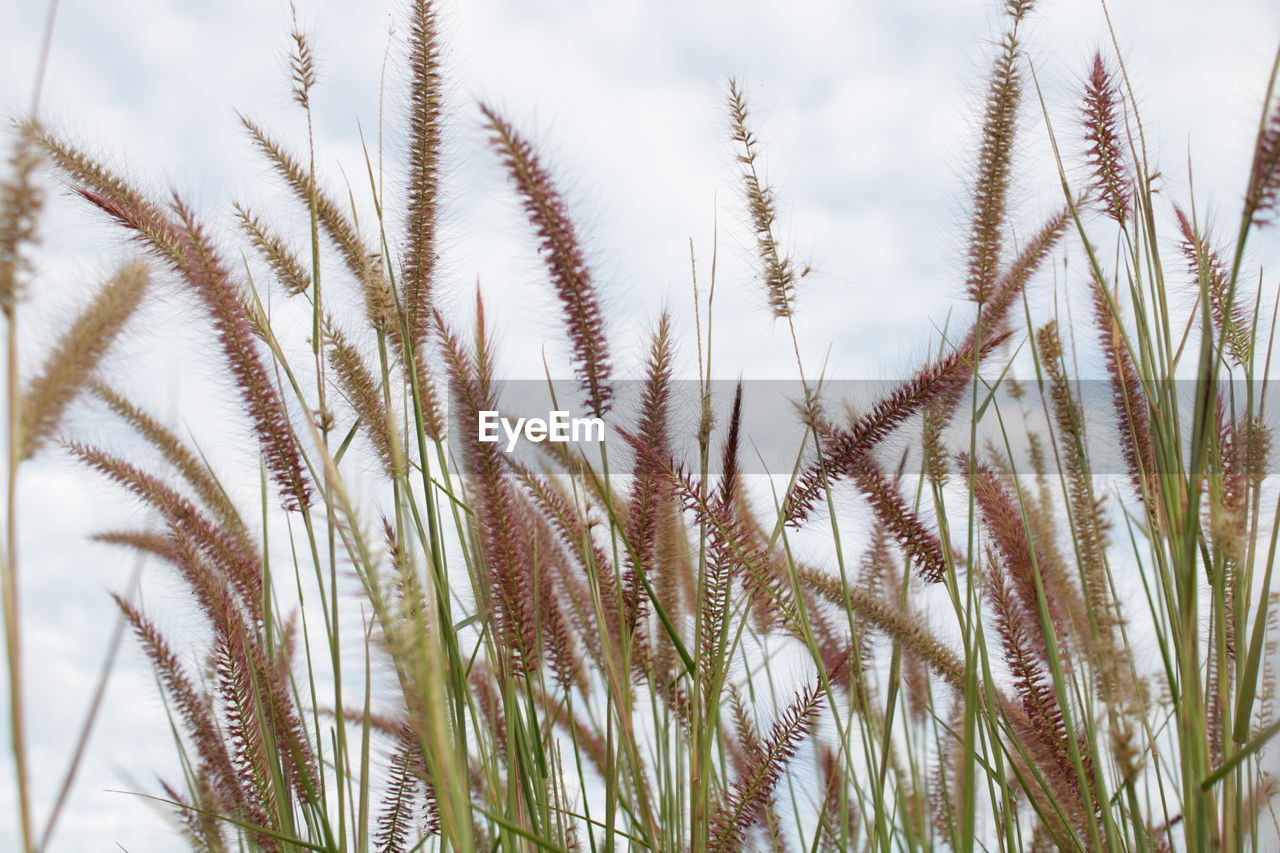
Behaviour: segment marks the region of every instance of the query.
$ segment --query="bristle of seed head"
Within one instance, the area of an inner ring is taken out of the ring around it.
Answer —
[[[861,493],[868,502],[877,520],[895,539],[916,568],[919,578],[927,583],[939,583],[947,573],[949,564],[941,541],[937,533],[922,520],[902,494],[896,483],[884,474],[869,455],[864,454],[851,465],[851,477]]]
[[[33,127],[25,126],[20,129],[9,163],[9,173],[0,184],[0,312],[11,316],[20,293],[22,276],[31,272],[31,264],[26,252],[38,242],[37,220],[43,205],[43,193],[34,180],[41,158]]]
[[[1252,360],[1252,339],[1250,311],[1242,299],[1233,298],[1230,274],[1218,253],[1211,245],[1209,238],[1198,230],[1181,207],[1175,206],[1175,212],[1181,236],[1180,248],[1187,262],[1189,271],[1207,292],[1211,316],[1220,339],[1225,343],[1227,355],[1238,365],[1244,366]]]
[[[56,429],[66,409],[89,383],[97,366],[142,302],[150,280],[150,274],[144,262],[132,262],[125,265],[100,289],[92,302],[65,332],[45,362],[39,374],[30,382],[21,402],[20,433],[21,458],[29,458],[47,441]]]
[[[660,571],[658,557],[660,530],[670,510],[672,499],[669,481],[648,455],[640,455],[636,463],[636,477],[630,494],[627,534],[631,547],[623,582],[625,587],[624,604],[628,626],[633,629],[644,614],[646,600],[641,580],[652,572]],[[663,312],[650,347],[649,360],[639,416],[638,438],[654,450],[659,458],[670,456],[668,425],[671,390],[672,350],[670,338],[670,316]]]
[[[428,0],[415,0],[410,12],[408,55],[410,73],[409,112],[409,166],[404,258],[401,289],[401,300],[411,340],[415,349],[425,343],[430,334],[430,305],[437,263],[437,234],[443,111],[443,84],[440,49],[437,37],[437,20],[434,5]]]
[[[1095,326],[1104,356],[1112,391],[1112,396],[1123,453],[1132,483],[1139,496],[1144,498],[1158,494],[1162,473],[1158,470],[1151,430],[1151,415],[1146,393],[1111,300],[1107,296],[1106,286],[1095,274],[1090,277],[1090,292]]]
[[[253,341],[254,332],[246,312],[241,293],[190,208],[175,195],[167,210],[158,206],[87,155],[50,134],[41,132],[38,137],[52,158],[78,185],[77,192],[129,230],[134,239],[172,266],[204,303],[258,438],[267,465],[280,488],[286,507],[304,509],[310,502],[310,488],[288,414]]]
[[[487,106],[482,107],[493,146],[499,154],[521,198],[523,207],[538,236],[540,252],[564,310],[566,332],[572,346],[576,370],[591,413],[599,418],[608,412],[613,394],[605,321],[599,295],[565,203],[531,145],[516,132],[512,125]]]
[[[32,125],[32,132],[53,163],[72,180],[76,193],[99,208],[130,231],[136,240],[168,262],[176,262],[179,256],[174,222],[162,207],[146,197],[127,181],[77,147],[38,126]]]
[[[102,381],[94,381],[89,389],[163,456],[188,483],[205,506],[212,511],[223,526],[237,536],[249,552],[255,551],[243,519],[211,470],[195,450],[148,412]]]
[[[174,238],[181,260],[177,265],[179,271],[204,304],[224,354],[227,365],[238,387],[243,405],[252,420],[265,463],[276,482],[286,507],[305,511],[311,497],[310,483],[289,415],[258,350],[241,298],[240,288],[231,278],[213,246],[191,210],[175,195],[172,210],[181,224],[174,229]]]
[[[310,171],[261,128],[246,117],[241,116],[241,122],[256,147],[301,203],[314,207],[316,218],[320,227],[337,249],[350,273],[354,276],[363,296],[367,318],[373,328],[384,334],[394,346],[399,347],[402,341],[395,295],[380,262],[381,255],[366,244],[357,226],[338,204],[317,186]]]
[[[1087,158],[1091,169],[1092,186],[1106,214],[1117,223],[1123,225],[1129,217],[1133,191],[1122,139],[1120,133],[1119,96],[1112,75],[1100,53],[1095,53],[1086,83],[1082,109]]]
[[[816,727],[824,693],[820,686],[811,686],[802,691],[781,713],[760,745],[759,751],[749,757],[742,772],[734,781],[710,829],[708,849],[717,853],[740,850],[746,834],[760,818],[763,809],[790,761]]]
[[[92,541],[130,548],[142,554],[148,554],[170,562],[175,562],[178,558],[178,553],[167,534],[152,531],[114,530],[95,534],[91,537]]]
[[[277,282],[291,297],[307,293],[312,283],[311,276],[286,241],[257,216],[237,203],[234,208],[239,225],[251,244],[275,275]]]
[[[328,359],[339,387],[354,410],[367,437],[377,453],[386,474],[393,479],[399,477],[403,468],[403,455],[394,419],[385,405],[380,383],[369,369],[359,351],[330,319],[326,326],[325,334]]]
[[[534,603],[531,595],[532,579],[520,539],[522,529],[509,470],[497,445],[483,442],[468,436],[463,453],[464,469],[473,492],[479,543],[483,555],[484,591],[483,602],[504,657],[500,663],[508,674],[529,675],[537,663]],[[453,392],[464,419],[474,422],[478,412],[497,408],[487,381],[487,342],[480,345],[477,352],[468,352],[466,346],[450,329],[438,312],[433,312]]]
[[[1034,4],[1012,0],[1005,5],[1009,24],[1002,37],[989,79],[978,148],[978,159],[972,193],[966,285],[970,300],[980,304],[987,302],[997,281],[1003,250],[1008,195],[1022,86],[1020,59],[1019,25]]]
[[[1245,199],[1245,217],[1252,223],[1259,226],[1270,224],[1280,198],[1280,98],[1277,99],[1269,116],[1259,133],[1255,145],[1249,184]]]
[[[293,100],[304,110],[310,110],[310,100],[311,92],[317,81],[317,75],[314,55],[309,38],[299,25],[296,6],[291,2],[290,7],[291,20],[289,66]]]
[[[760,178],[758,139],[749,127],[749,110],[745,94],[736,80],[730,79],[727,101],[731,138],[738,147],[737,156],[749,220],[756,242],[758,274],[763,282],[768,303],[775,317],[786,318],[794,313],[795,291],[801,272],[792,258],[781,250],[775,234],[777,223],[777,200],[772,187]]]
[[[176,712],[178,718],[194,746],[201,765],[209,774],[214,788],[235,816],[258,818],[262,815],[251,813],[248,796],[235,769],[213,710],[203,692],[199,690],[159,629],[129,602],[119,595],[113,595],[114,600],[141,643],[156,672],[160,684]]]
[[[783,508],[784,516],[791,525],[801,524],[812,513],[828,484],[848,476],[857,461],[872,450],[896,429],[934,400],[944,398],[963,389],[974,368],[974,357],[980,359],[999,347],[1009,337],[1007,333],[987,337],[976,355],[971,344],[929,363],[883,398],[848,428],[837,431],[823,442],[818,458],[802,471],[788,495]]]

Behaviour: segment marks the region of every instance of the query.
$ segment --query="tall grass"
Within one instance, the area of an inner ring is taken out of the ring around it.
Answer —
[[[436,305],[445,81],[434,4],[415,0],[395,65],[408,86],[406,170],[387,183],[371,157],[348,174],[365,174],[376,221],[359,222],[354,201],[329,194],[313,150],[291,151],[249,116],[242,125],[308,228],[280,234],[268,212],[237,204],[238,234],[215,234],[181,196],[155,197],[37,120],[23,124],[0,202],[0,301],[7,327],[8,478],[3,603],[19,821],[26,850],[41,849],[59,817],[31,803],[23,708],[17,470],[35,452],[66,452],[149,508],[154,528],[102,532],[101,538],[163,562],[195,602],[200,621],[178,641],[124,591],[113,600],[152,666],[173,729],[180,773],[146,792],[170,810],[177,844],[206,851],[617,850],[1259,850],[1278,842],[1269,815],[1276,782],[1261,759],[1277,731],[1273,581],[1280,503],[1269,483],[1268,383],[1274,322],[1247,244],[1280,207],[1280,101],[1272,69],[1235,230],[1214,236],[1190,192],[1166,185],[1148,156],[1137,99],[1115,52],[1101,50],[1083,71],[1076,123],[1054,127],[1020,38],[1031,0],[1003,2],[973,161],[964,262],[954,281],[971,306],[912,375],[856,409],[834,398],[827,365],[803,364],[798,327],[806,270],[786,249],[745,90],[730,82],[725,119],[765,304],[791,335],[799,380],[790,466],[756,476],[744,384],[725,401],[713,379],[715,281],[693,283],[698,410],[691,428],[679,417],[671,317],[658,316],[637,380],[615,364],[603,293],[571,210],[535,145],[497,109],[478,108],[560,308],[573,382],[547,382],[551,406],[606,419],[611,437],[600,447],[541,445],[531,457],[476,438],[480,414],[504,405],[482,295],[466,328]],[[260,506],[238,507],[215,462],[99,375],[98,364],[155,279],[176,283],[193,297],[258,444]],[[35,171],[41,159],[136,250],[36,369],[19,364],[15,343],[41,195]],[[1034,114],[1048,126],[1063,191],[1056,215],[1024,228],[1010,222],[1019,129]],[[165,461],[160,471],[60,432],[64,414],[79,396],[95,398]],[[1073,329],[1031,288],[1059,255],[1091,313]],[[317,65],[308,35],[294,27],[290,68],[295,104],[310,126]],[[1107,376],[1102,394],[1079,376],[1078,354],[1099,353]],[[385,212],[387,193],[404,193],[403,219]],[[624,382],[637,384],[636,407],[620,405]],[[1170,293],[1195,293],[1188,313]]]

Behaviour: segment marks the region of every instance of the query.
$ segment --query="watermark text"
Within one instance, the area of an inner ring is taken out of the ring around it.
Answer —
[[[557,410],[549,412],[547,418],[523,417],[514,419],[502,417],[499,411],[483,410],[478,412],[478,438],[480,442],[497,443],[505,436],[507,453],[512,452],[521,439],[533,443],[548,441],[561,443],[590,441],[598,443],[604,441],[605,423],[600,417],[571,417],[569,412]]]

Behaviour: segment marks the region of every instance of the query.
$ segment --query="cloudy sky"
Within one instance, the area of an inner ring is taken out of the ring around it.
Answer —
[[[746,83],[772,182],[781,194],[785,242],[814,269],[800,293],[798,322],[807,364],[830,356],[828,373],[843,378],[892,377],[928,350],[950,310],[962,310],[960,261],[969,144],[992,36],[993,3],[956,0],[734,2],[471,0],[442,3],[450,94],[445,308],[461,315],[478,280],[500,332],[509,375],[538,376],[542,351],[555,363],[556,307],[538,274],[532,242],[481,131],[476,102],[493,104],[536,141],[570,198],[604,289],[624,372],[660,309],[670,308],[684,333],[691,331],[690,241],[705,285],[713,252],[718,259],[718,368],[726,376],[792,376],[788,342],[750,277],[722,106],[728,76]],[[237,109],[297,143],[302,126],[285,77],[288,4],[261,0],[61,0],[43,99],[43,119],[153,188],[176,187],[199,208],[218,216],[236,199],[274,210],[285,202],[237,128]],[[1265,79],[1280,32],[1280,12],[1261,0],[1113,0],[1111,13],[1170,197],[1187,198],[1188,155],[1194,158],[1198,204],[1229,223],[1240,197]],[[53,456],[36,462],[23,480],[23,543],[34,767],[42,804],[60,776],[113,626],[105,592],[125,587],[134,565],[122,555],[79,543],[95,528],[143,521],[113,493]],[[321,82],[316,98],[319,163],[331,187],[365,189],[361,136],[376,154],[382,115],[386,172],[400,163],[398,113],[403,103],[395,2],[300,2],[299,16],[317,45]],[[108,790],[151,788],[154,771],[170,768],[168,737],[149,674],[127,645],[54,850],[168,851],[163,824],[146,802]],[[175,299],[162,303],[112,362],[119,383],[212,444],[231,441],[209,422],[228,400],[183,324],[191,309]],[[104,225],[55,194],[45,229],[44,270],[31,292],[23,350],[34,354],[122,251]],[[1080,77],[1095,48],[1110,50],[1101,3],[1043,2],[1025,36],[1065,153],[1081,150],[1075,121]],[[27,110],[46,8],[43,0],[0,3],[0,112],[14,116]],[[1027,110],[1016,221],[1025,233],[1058,202],[1055,168],[1046,155],[1041,114]],[[0,761],[0,847],[11,847],[13,790],[8,765]],[[183,602],[161,595],[150,602],[165,626],[181,626]]]

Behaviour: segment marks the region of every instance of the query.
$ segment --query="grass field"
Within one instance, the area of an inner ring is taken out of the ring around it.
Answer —
[[[91,733],[112,669],[67,740],[70,768],[43,768],[32,760],[30,672],[50,665],[50,650],[28,643],[22,587],[42,566],[28,558],[22,471],[54,456],[140,511],[94,537],[135,556],[149,579],[102,596],[134,653],[149,661],[173,752],[168,768],[127,767],[133,786],[168,816],[173,848],[216,851],[1267,850],[1280,843],[1273,807],[1277,672],[1275,583],[1280,504],[1272,469],[1275,284],[1265,266],[1280,198],[1280,51],[1256,86],[1255,117],[1234,187],[1200,187],[1192,165],[1157,163],[1142,87],[1110,30],[1066,90],[1044,87],[1028,31],[1053,10],[1014,0],[992,6],[993,39],[972,47],[983,74],[959,199],[949,301],[919,333],[917,363],[890,381],[851,381],[837,358],[850,341],[817,339],[806,310],[815,271],[794,235],[751,87],[730,77],[717,104],[735,221],[683,246],[665,311],[637,317],[600,269],[566,169],[501,104],[460,104],[444,63],[446,6],[418,0],[402,7],[382,73],[394,88],[358,155],[333,174],[315,140],[325,73],[314,35],[295,16],[284,67],[295,136],[247,114],[238,123],[272,188],[263,200],[196,204],[139,165],[117,166],[109,141],[70,133],[34,108],[17,122],[0,201],[0,299],[7,339],[3,606],[14,822],[23,849],[42,850],[77,817],[68,800]],[[537,262],[538,300],[494,299],[482,281],[458,297],[446,183],[463,121],[484,126],[485,156],[502,171],[516,239]],[[133,395],[110,353],[138,346],[151,305],[177,296],[188,306],[180,326],[214,362],[237,414],[188,431]],[[38,350],[20,345],[29,316],[42,316],[39,260],[60,249],[40,223],[48,196],[64,191],[113,234],[115,266]],[[546,429],[481,441],[490,414],[599,419],[605,440],[542,441]],[[750,348],[751,327],[726,302],[766,315],[786,369],[754,376],[722,355]],[[724,251],[750,259],[749,274],[726,281]],[[526,346],[537,315],[555,330],[542,347]],[[495,313],[514,328],[515,353],[495,329]]]

